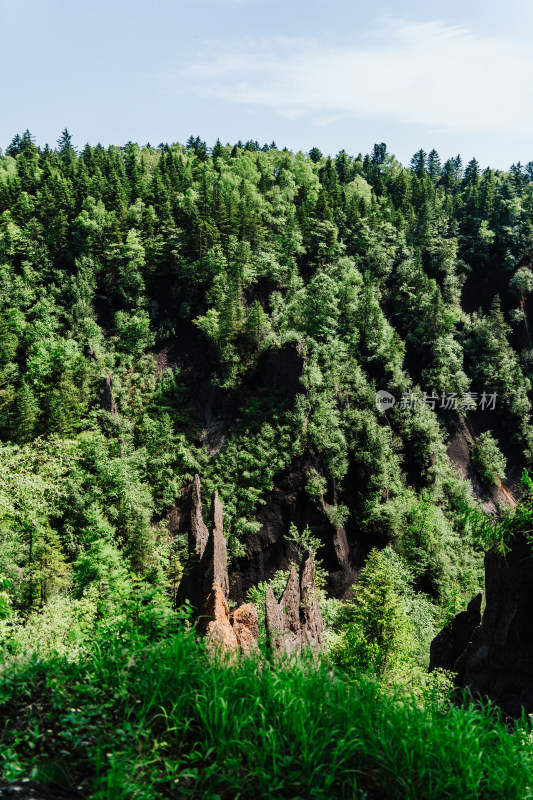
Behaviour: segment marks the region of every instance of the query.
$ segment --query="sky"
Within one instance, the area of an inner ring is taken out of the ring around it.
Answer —
[[[506,170],[512,163],[533,161],[533,51],[528,40],[533,24],[532,0],[449,0],[445,3],[427,0],[363,3],[356,0],[138,0],[27,0],[23,3],[0,0],[0,72],[1,76],[0,147],[5,149],[15,134],[29,129],[39,145],[53,145],[67,126],[76,145],[101,144],[184,142],[192,134],[212,144],[252,139],[306,152],[313,146],[332,156],[342,149],[351,154],[370,152],[375,142],[383,142],[406,165],[415,151],[436,149],[443,160],[460,152],[465,163],[475,156],[482,165]]]

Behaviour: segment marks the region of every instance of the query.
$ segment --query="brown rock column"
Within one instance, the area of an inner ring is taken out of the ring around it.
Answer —
[[[304,557],[300,570],[300,593],[301,597],[300,608],[301,633],[302,645],[306,644],[316,650],[321,650],[325,645],[323,620],[318,601],[314,562],[311,550],[308,550]]]
[[[240,606],[231,613],[230,618],[230,622],[234,631],[239,649],[244,653],[249,653],[256,649],[259,629],[257,611],[253,604],[249,603]]]
[[[271,587],[268,587],[265,599],[265,622],[268,640],[273,652],[287,654],[298,653],[303,646],[311,646],[316,652],[324,647],[324,637],[323,622],[318,602],[313,558],[311,551],[307,551],[302,562],[299,579],[295,566],[292,566],[285,590],[279,603],[275,600]]]
[[[284,652],[282,639],[284,632],[284,617],[281,607],[275,599],[271,586],[267,587],[265,598],[265,624],[268,641],[271,648],[274,652]]]
[[[190,554],[194,554],[201,558],[205,550],[207,543],[209,534],[208,529],[203,520],[202,513],[202,507],[201,488],[199,475],[196,473],[191,490],[190,515],[188,545]]]
[[[227,551],[226,542],[223,531],[223,509],[216,490],[212,502],[211,514],[213,523],[212,531],[209,535],[200,566],[202,577],[202,589],[205,597],[210,591],[214,583],[218,584],[227,599],[229,592],[229,582],[227,560]]]
[[[228,651],[235,651],[238,647],[237,638],[231,624],[228,603],[221,588],[218,584],[214,584],[204,603],[197,621],[197,632],[206,637],[208,646],[215,648],[222,648]]]

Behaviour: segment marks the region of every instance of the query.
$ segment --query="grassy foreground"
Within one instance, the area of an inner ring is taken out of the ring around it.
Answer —
[[[13,655],[5,658],[0,674],[0,775],[6,780],[24,776],[82,786],[86,794],[99,800],[115,798],[276,798],[402,798],[462,798],[525,798],[533,796],[533,746],[524,726],[511,734],[489,714],[473,708],[446,708],[436,702],[418,703],[408,697],[384,694],[375,680],[364,675],[353,681],[324,664],[305,661],[272,667],[254,659],[215,665],[189,631],[122,622],[117,626],[102,625],[75,662],[62,655]]]

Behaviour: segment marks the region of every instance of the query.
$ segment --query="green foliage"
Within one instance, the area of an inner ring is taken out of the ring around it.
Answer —
[[[374,552],[346,609],[319,591],[331,648],[342,665],[372,668],[390,683],[393,676],[419,675],[438,621],[478,591],[482,573],[482,547],[495,542],[503,551],[518,529],[527,537],[529,501],[497,520],[487,520],[446,454],[446,426],[455,409],[444,410],[439,400],[454,392],[460,401],[456,412],[476,416],[471,395],[497,394],[496,418],[531,463],[533,435],[529,418],[533,370],[527,337],[533,207],[533,172],[515,164],[508,173],[481,169],[474,158],[464,169],[459,156],[441,164],[437,153],[419,150],[405,169],[381,142],[368,156],[327,158],[315,147],[306,155],[251,142],[209,147],[197,136],[183,145],[86,147],[78,154],[66,129],[54,150],[39,148],[28,131],[12,140],[0,165],[0,619],[18,654],[30,647],[21,630],[37,638],[41,619],[46,652],[86,652],[70,634],[85,603],[123,645],[136,625],[159,636],[169,620],[163,597],[175,598],[183,566],[184,534],[171,535],[166,526],[183,489],[198,471],[207,503],[216,488],[222,498],[230,558],[245,557],[263,503],[282,478],[306,489],[306,496],[336,529],[347,523],[349,535],[389,543],[380,555]],[[128,795],[122,778],[134,717],[126,721],[117,747],[90,754],[109,782],[95,792]],[[473,446],[472,458],[485,482],[504,480],[505,462],[491,434],[483,434]],[[180,773],[177,792],[231,794],[232,787],[216,785],[215,769],[200,780]],[[309,529],[287,535],[297,552],[320,545]],[[390,390],[398,402],[385,413],[375,407],[376,390]],[[346,783],[322,789],[325,797],[347,792]],[[502,310],[515,305],[512,332]],[[140,735],[134,758],[151,748]],[[249,595],[261,606],[265,584]],[[305,796],[307,783],[287,791]],[[107,773],[108,752],[118,753]],[[273,581],[281,592],[286,575]],[[303,477],[302,464],[316,465]]]
[[[327,482],[325,478],[318,473],[316,469],[311,468],[307,476],[306,486],[306,490],[311,500],[318,500],[322,498],[326,492],[327,488]]]
[[[533,548],[533,537],[531,529],[533,518],[533,481],[525,469],[522,475],[522,484],[526,491],[526,494],[517,505],[502,509],[499,517],[485,515],[475,510],[467,509],[465,515],[465,522],[471,528],[473,536],[484,549],[493,548],[502,555],[508,553],[514,539],[522,539]]]
[[[249,589],[247,595],[247,601],[254,605],[258,616],[259,632],[258,642],[262,646],[266,645],[265,612],[265,600],[267,588],[271,587],[275,597],[279,601],[288,581],[289,574],[289,570],[278,570],[269,581],[261,581],[255,586]]]
[[[149,347],[154,343],[154,337],[150,330],[150,320],[149,316],[146,312],[142,311],[129,315],[125,312],[118,311],[115,318],[115,323],[117,334],[117,348],[124,353],[139,357]]]
[[[527,267],[520,267],[515,273],[509,284],[509,288],[514,292],[521,297],[530,294],[533,289],[533,272]]]
[[[518,356],[511,346],[509,340],[510,329],[506,323],[497,298],[496,297],[487,316],[477,313],[473,314],[464,331],[464,350],[467,364],[471,373],[475,390],[479,392],[496,393],[497,399],[496,411],[500,416],[504,425],[520,447],[523,448],[528,459],[531,446],[528,421],[531,404],[528,396],[531,386],[528,378],[524,377],[519,362]]]
[[[343,527],[349,516],[349,510],[347,506],[343,505],[333,505],[326,509],[326,514],[331,525],[336,529]]]
[[[407,658],[412,647],[412,629],[400,596],[395,587],[394,578],[386,560],[375,548],[370,554],[364,569],[361,573],[355,586],[353,600],[344,608],[342,636],[331,654],[334,662],[346,670],[363,670],[372,669],[379,675],[398,669],[402,662]]]
[[[204,479],[204,497],[210,497],[216,488],[223,502],[225,532],[229,539],[230,550],[233,555],[242,555],[242,542],[246,533],[257,530],[257,523],[252,518],[265,493],[273,488],[273,479],[301,450],[293,414],[278,412],[267,421],[263,421],[272,399],[268,394],[248,408],[239,426],[216,460],[210,464]]]
[[[320,540],[312,535],[310,528],[307,525],[302,532],[299,532],[295,524],[291,523],[287,540],[293,544],[296,548],[297,552],[301,555],[308,550],[310,549],[315,559],[321,544]]]
[[[73,600],[65,596],[55,596],[40,613],[33,612],[25,622],[17,615],[13,615],[0,623],[0,642],[5,660],[9,663],[19,659],[27,660],[60,657],[70,662],[75,661],[88,652],[90,640],[93,633],[98,611],[96,589],[92,589],[82,600]]]
[[[324,589],[327,578],[327,573],[323,566],[322,560],[318,556],[318,552],[322,544],[318,538],[313,536],[308,525],[300,533],[294,523],[291,523],[287,537],[287,541],[293,545],[297,553],[297,559],[291,563],[299,570],[302,557],[308,550],[312,551],[315,570],[315,579],[319,603],[325,624],[327,638],[335,639],[334,625],[340,612],[342,604],[332,598],[328,598]],[[263,646],[266,642],[265,615],[265,600],[267,588],[271,587],[277,601],[279,602],[287,583],[290,570],[278,570],[270,581],[261,581],[247,592],[247,601],[253,603],[257,611],[259,626],[259,644]]]
[[[478,436],[471,446],[471,453],[472,461],[483,483],[489,486],[498,484],[505,478],[506,460],[499,448],[497,440],[493,437],[490,430]]]
[[[2,578],[0,581],[0,620],[8,616],[9,616],[11,603],[10,597],[8,591],[10,589],[11,583],[7,578]]]
[[[188,632],[175,632],[179,618],[161,616],[153,599],[146,605],[132,603],[118,613],[116,622],[102,622],[72,658],[45,650],[38,659],[21,655],[2,663],[0,706],[2,719],[18,719],[18,724],[3,727],[0,773],[5,780],[26,777],[77,785],[83,777],[93,798],[138,796],[151,800],[164,795],[206,797],[239,795],[244,798],[269,797],[359,798],[371,793],[397,800],[496,797],[520,800],[528,796],[532,769],[530,734],[525,723],[510,732],[491,710],[469,705],[455,707],[442,702],[438,683],[421,698],[382,692],[377,681],[361,673],[351,682],[329,665],[305,660],[264,669],[254,657],[227,664],[213,662]],[[88,617],[79,609],[80,627]]]

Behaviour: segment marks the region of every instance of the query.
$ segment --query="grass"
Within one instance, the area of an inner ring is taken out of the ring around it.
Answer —
[[[70,663],[64,656],[16,658],[4,664],[0,689],[0,773],[6,780],[23,776],[80,786],[95,799],[203,798],[217,800],[256,798],[312,798],[316,800],[359,798],[397,800],[500,798],[508,800],[532,797],[532,744],[524,726],[512,734],[489,712],[470,707],[444,709],[431,701],[422,707],[409,697],[382,694],[378,682],[365,675],[354,681],[311,659],[272,667],[256,658],[215,664],[190,632],[152,632],[132,626],[128,629],[101,627],[81,661]]]

